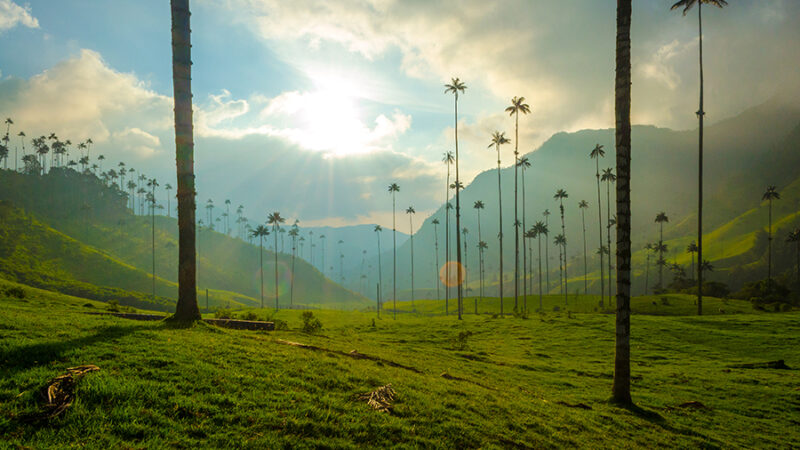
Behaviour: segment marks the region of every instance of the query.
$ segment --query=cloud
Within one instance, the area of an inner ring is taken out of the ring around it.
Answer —
[[[116,153],[141,157],[153,154],[161,144],[151,133],[168,131],[172,123],[172,100],[151,90],[133,74],[122,73],[109,68],[97,52],[83,49],[78,55],[63,61],[53,67],[26,80],[13,78],[0,81],[0,109],[14,119],[16,128],[31,136],[54,132],[63,139],[69,139],[74,143],[90,138],[107,158]],[[126,144],[121,146],[122,140],[131,140]]]
[[[0,33],[20,25],[30,28],[39,28],[39,24],[37,19],[31,15],[29,6],[22,7],[10,0],[0,0]]]

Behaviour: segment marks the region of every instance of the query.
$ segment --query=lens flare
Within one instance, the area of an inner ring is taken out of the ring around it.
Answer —
[[[279,261],[277,266],[278,270],[278,293],[281,304],[290,302],[288,297],[291,286],[292,273],[289,267],[286,263]],[[275,265],[274,261],[264,261],[263,269],[264,289],[264,298],[275,300]],[[253,287],[256,292],[260,292],[261,287],[260,282],[260,271],[257,267],[252,276]]]
[[[452,287],[456,287],[464,282],[466,274],[464,267],[456,261],[449,261],[440,268],[439,275],[440,280],[445,286]]]

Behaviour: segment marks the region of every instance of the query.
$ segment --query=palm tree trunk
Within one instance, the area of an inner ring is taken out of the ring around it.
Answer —
[[[458,269],[458,284],[457,288],[458,304],[458,317],[461,321],[463,312],[463,280],[461,278],[461,271],[464,270],[462,264],[460,229],[460,189],[458,139],[457,106],[458,96],[456,92],[455,99],[455,164],[456,172],[455,176],[456,194],[456,246]]]
[[[616,75],[615,86],[616,152],[617,180],[616,190],[617,216],[617,269],[616,336],[615,363],[612,393],[612,401],[626,406],[632,403],[630,392],[630,284],[631,258],[630,235],[630,192],[631,126],[630,121],[631,89],[630,42],[631,8],[632,0],[618,0],[617,7]]]
[[[193,163],[193,137],[192,114],[190,22],[189,0],[171,0],[174,104],[174,117],[176,137],[177,187],[178,195],[179,259],[179,292],[174,319],[188,321],[201,319],[197,302],[196,281],[195,218],[195,189]]]
[[[523,290],[524,308],[527,313],[528,280],[527,275],[527,244],[525,239],[526,227],[525,187],[525,169],[522,172],[522,210],[523,214],[522,225],[522,233],[523,237],[522,241],[523,245]]]
[[[565,305],[569,304],[568,303],[568,297],[567,274],[567,245],[566,241],[564,209],[563,204],[563,198],[560,201],[560,210],[562,226],[562,236],[564,237],[563,250],[563,278],[565,301]]]
[[[546,287],[546,291],[549,293],[551,286],[549,282],[549,239],[548,241],[549,233],[545,239],[545,267]],[[545,216],[545,225],[549,228],[549,216]]]
[[[392,194],[393,206],[393,317],[396,321],[396,315],[397,311],[396,306],[396,225],[395,202],[395,194],[393,190]]]
[[[587,250],[586,236],[585,217],[585,210],[583,209],[581,210],[582,216],[583,240],[584,250],[584,270],[585,286],[585,290],[584,294],[588,296],[588,273]]]
[[[645,286],[644,295],[648,295],[649,275],[649,269],[650,253],[648,249],[647,251],[646,266],[646,273]]]
[[[274,255],[274,264],[275,288],[275,306],[276,312],[279,308],[279,294],[278,271],[278,261],[277,244],[278,226],[277,224],[273,227],[274,241],[275,248]]]
[[[380,318],[380,312],[382,303],[381,301],[382,294],[381,296],[382,286],[382,271],[381,254],[380,237],[380,233],[376,233],[378,240],[377,245],[378,243],[378,257],[379,265],[378,272],[379,278],[377,299],[378,307],[377,313]]]
[[[437,294],[437,301],[441,300],[440,299],[440,287],[439,270],[440,266],[439,266],[438,243],[438,227],[435,223],[434,226],[435,250],[435,263],[436,261],[435,269],[435,279]]]
[[[769,214],[768,229],[768,275],[767,294],[771,293],[771,261],[772,239],[771,227],[772,219],[772,199],[770,198],[768,202],[769,206],[768,207]]]
[[[607,230],[608,258],[608,295],[609,301],[612,297],[612,269],[611,236],[610,229],[611,231],[611,218],[612,216],[610,212],[610,186],[611,182],[610,179],[607,182],[607,202],[608,212],[607,217],[608,219]]]
[[[598,224],[600,247],[600,268],[601,294],[600,307],[602,308],[604,304],[605,286],[604,271],[603,250],[602,252],[603,245],[602,222],[602,207],[600,187],[599,160],[600,156],[597,154],[596,163],[596,177],[597,183],[598,205]]]
[[[260,242],[259,248],[260,274],[260,285],[261,305],[261,309],[265,308],[264,307],[264,295],[263,266],[263,236],[259,236]]]
[[[412,311],[415,311],[414,300],[415,300],[414,283],[414,252],[413,239],[414,235],[413,226],[413,221],[412,216],[409,216],[410,230],[411,236],[410,234],[411,256],[411,297]]]
[[[153,198],[153,202],[151,206],[151,233],[152,255],[152,297],[155,305],[155,284],[156,286],[155,277],[155,220],[154,216],[155,208],[155,185],[152,191]]]
[[[446,296],[445,311],[446,315],[449,315],[449,304],[450,282],[450,239],[449,217],[450,213],[449,204],[449,187],[450,165],[448,161],[447,166],[446,188],[445,207],[446,214],[445,235],[446,233],[445,240],[445,291]]]
[[[515,257],[514,280],[514,311],[518,312],[519,271],[519,237],[518,214],[518,164],[519,160],[518,153],[518,108],[515,114],[515,131],[514,174],[514,219],[515,241]]]
[[[699,137],[698,168],[698,274],[697,297],[698,315],[702,315],[702,297],[703,275],[702,264],[703,260],[702,255],[702,228],[703,206],[703,120],[704,116],[703,103],[703,74],[702,51],[702,23],[701,12],[702,2],[698,2],[699,43],[699,64],[700,80],[698,117],[699,123]]]
[[[538,263],[539,281],[538,286],[539,284],[539,311],[543,311],[543,301],[542,278],[542,267],[541,260],[542,262],[541,253],[541,232],[538,236]]]
[[[296,247],[296,239],[293,235],[292,239],[293,241],[292,246],[292,275],[290,278],[290,310],[293,306],[293,291],[294,281],[295,269]]]
[[[482,236],[481,230],[480,209],[477,209],[478,234],[478,238],[479,244],[478,243],[479,258],[479,267],[480,293],[480,297],[481,303],[483,300],[483,294],[484,296],[483,287],[484,289],[483,280],[483,249],[481,248]],[[476,304],[476,316],[477,314],[477,302]]]
[[[498,197],[499,219],[499,273],[500,277],[499,284],[500,312],[501,318],[504,314],[503,307],[503,286],[504,282],[503,263],[503,236],[502,213],[501,175],[501,169],[500,165],[501,163],[499,151],[499,144],[496,144],[498,171],[498,191],[499,199]]]

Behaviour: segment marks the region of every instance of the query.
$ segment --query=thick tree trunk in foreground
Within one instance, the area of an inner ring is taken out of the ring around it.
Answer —
[[[179,292],[174,319],[186,321],[199,320],[200,314],[197,302],[196,281],[195,216],[195,184],[193,168],[193,129],[192,114],[190,20],[189,0],[171,0],[174,103],[174,112],[176,144],[177,184],[179,240]]]
[[[630,39],[632,0],[618,0],[617,5],[616,77],[615,84],[616,152],[617,180],[617,285],[615,366],[612,393],[612,401],[626,405],[631,404],[630,383],[630,273],[631,268],[630,223],[631,216],[630,201],[631,126],[630,121],[631,89]]]

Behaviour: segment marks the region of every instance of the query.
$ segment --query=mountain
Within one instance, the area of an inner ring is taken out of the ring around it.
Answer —
[[[777,98],[706,127],[704,177],[705,192],[704,227],[707,234],[760,204],[761,195],[767,185],[776,185],[780,189],[797,180],[800,158],[800,101]],[[586,234],[590,272],[590,289],[599,293],[599,258],[594,254],[599,246],[595,161],[589,158],[589,152],[598,144],[605,146],[606,155],[600,162],[600,169],[614,166],[614,129],[557,133],[528,155],[531,165],[526,174],[526,227],[530,228],[537,220],[545,220],[541,212],[549,210],[550,291],[558,292],[558,250],[551,241],[561,228],[558,203],[552,198],[557,189],[565,189],[569,195],[565,208],[569,286],[570,292],[583,289],[583,245],[580,200],[587,200],[590,206],[586,213]],[[664,228],[665,240],[678,239],[689,241],[696,231],[697,130],[678,131],[650,126],[634,126],[632,132],[632,241],[634,250],[658,239],[654,218],[659,211],[665,211],[671,220]],[[481,212],[481,237],[490,245],[484,257],[488,282],[496,285],[487,291],[495,296],[499,270],[497,188],[497,169],[490,169],[478,175],[462,192],[462,226],[468,229],[469,248],[466,263],[470,285],[477,294],[475,282],[478,278],[477,212],[471,207],[476,200],[482,200],[486,207]],[[441,224],[438,229],[440,267],[444,260],[444,207],[433,213],[415,235],[415,287],[428,289],[426,294],[435,293],[435,282],[438,272],[435,266],[433,218],[438,218]],[[513,202],[514,168],[504,166],[501,170],[503,202],[505,283],[513,282],[514,256]],[[405,290],[410,289],[410,246],[408,242],[398,248],[398,283]],[[607,185],[601,185],[603,226],[607,219]],[[506,164],[513,158],[511,145],[501,148],[501,157]],[[714,248],[714,233],[705,242],[709,249]],[[712,262],[726,255],[711,251]],[[505,295],[513,295],[512,284],[506,284]],[[384,281],[392,269],[384,264]],[[369,277],[373,284],[378,275],[374,270]],[[522,205],[520,192],[519,214],[522,221]],[[611,185],[611,199],[613,203],[615,187]],[[524,261],[520,253],[520,272]]]
[[[17,214],[39,223],[51,231],[47,236],[34,235],[27,239],[25,226],[19,225],[15,236],[9,236],[8,241],[29,239],[41,252],[32,254],[33,260],[52,261],[52,267],[41,268],[61,274],[62,278],[110,288],[119,287],[144,294],[151,293],[152,247],[153,230],[150,216],[134,216],[126,206],[126,195],[113,187],[109,187],[92,175],[81,175],[71,169],[55,169],[43,176],[22,174],[0,170],[0,199],[21,207]],[[209,305],[240,306],[260,306],[259,247],[204,228],[198,234],[198,285],[200,306],[205,306],[205,290],[209,288]],[[296,258],[293,267],[291,254],[279,252],[277,256],[280,304],[284,307],[291,305],[327,306],[333,308],[356,308],[372,305],[371,301],[323,277],[320,272],[300,258]],[[177,222],[173,218],[155,216],[156,294],[173,302],[177,294]],[[275,253],[266,249],[268,236],[263,254],[264,295],[267,308],[275,304]],[[53,258],[53,250],[63,246],[46,237],[55,234],[72,243],[74,263],[68,258]],[[87,260],[77,258],[82,253],[104,255],[105,258]],[[58,290],[58,286],[39,283],[34,285]],[[107,271],[111,273],[107,278],[99,278],[94,275]],[[25,262],[33,272],[39,272],[33,262]],[[13,279],[24,281],[15,275]]]

